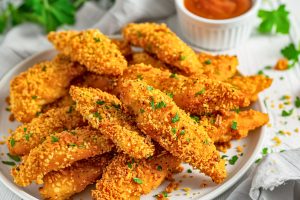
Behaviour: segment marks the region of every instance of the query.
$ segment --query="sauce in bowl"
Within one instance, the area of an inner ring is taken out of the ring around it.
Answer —
[[[233,18],[241,15],[245,13],[251,8],[252,4],[252,0],[184,0],[185,7],[192,13],[196,15],[204,18],[220,20],[225,19]]]

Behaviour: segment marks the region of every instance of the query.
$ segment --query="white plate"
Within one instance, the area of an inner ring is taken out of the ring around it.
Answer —
[[[169,198],[173,200],[191,199],[206,200],[215,198],[236,183],[249,168],[254,161],[257,154],[261,151],[265,130],[265,126],[254,131],[249,133],[249,136],[241,140],[235,141],[232,142],[232,148],[228,150],[226,154],[230,158],[235,155],[237,156],[236,147],[245,145],[243,152],[243,156],[239,156],[239,158],[235,165],[227,164],[228,177],[222,184],[218,185],[214,184],[210,179],[202,174],[197,170],[193,170],[193,173],[187,173],[187,169],[191,169],[190,165],[184,164],[185,170],[181,173],[174,176],[177,181],[182,180],[182,182],[178,190],[171,193]],[[28,58],[10,70],[3,78],[0,82],[0,136],[3,141],[8,135],[10,129],[14,130],[20,124],[16,122],[11,122],[8,120],[10,113],[6,111],[7,104],[6,104],[5,99],[9,94],[9,83],[12,78],[21,72],[26,70],[31,66],[38,62],[51,59],[56,54],[56,50],[47,50]],[[28,200],[32,200],[41,199],[41,198],[38,192],[38,186],[33,184],[29,187],[23,188],[17,186],[13,182],[10,172],[11,167],[0,163],[0,180],[12,191],[23,199]],[[165,189],[169,182],[165,181],[159,188],[147,195],[141,197],[141,199],[146,200],[154,199],[153,195],[160,193]],[[9,160],[6,154],[8,151],[6,145],[0,145],[0,152],[5,154],[0,156],[0,161]],[[75,196],[74,199],[90,199],[90,193],[88,188],[85,191]],[[252,106],[254,109],[265,112],[264,107],[260,100]],[[189,188],[191,189],[189,193],[185,192],[182,188]],[[207,186],[202,188],[201,186],[204,182]]]

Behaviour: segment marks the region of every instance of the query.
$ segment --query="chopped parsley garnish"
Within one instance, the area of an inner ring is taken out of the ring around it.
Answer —
[[[206,138],[203,142],[203,144],[207,144],[205,145],[209,144],[209,142]]]
[[[293,67],[299,60],[300,50],[299,48],[298,50],[292,42],[291,44],[290,44],[282,49],[281,48],[281,53],[286,59],[290,61],[290,63],[288,67],[289,68]]]
[[[284,77],[280,77],[280,80],[284,80]]]
[[[186,56],[181,55],[180,57],[180,61],[182,61],[186,59]]]
[[[130,162],[128,162],[127,165],[129,169],[132,169],[132,163]]]
[[[55,136],[51,136],[51,141],[52,143],[60,141],[59,140],[59,138]]]
[[[222,155],[221,158],[223,159],[229,156],[225,155]]]
[[[157,168],[158,171],[162,171],[162,166],[158,165]]]
[[[163,101],[161,101],[157,103],[155,107],[156,109],[160,109],[166,107],[166,103]]]
[[[101,42],[100,38],[96,38],[95,36],[94,40],[96,43]]]
[[[144,109],[140,109],[140,113],[144,113],[146,111]]]
[[[24,135],[24,136],[26,140],[26,141],[30,141],[29,140],[32,135],[32,133],[28,133]]]
[[[262,159],[263,158],[260,158],[255,161],[256,164],[260,162]]]
[[[172,123],[175,123],[179,121],[180,119],[179,115],[178,114],[177,112],[174,117],[171,119]]]
[[[151,97],[150,105],[153,110],[155,110],[155,105],[153,97]]]
[[[31,99],[35,99],[39,98],[35,95],[31,97],[33,98]]]
[[[282,4],[275,10],[259,10],[258,15],[258,17],[262,20],[259,26],[258,31],[262,33],[271,33],[274,29],[276,33],[288,34],[290,29],[290,21],[288,17],[289,13],[285,8],[285,6],[286,5]]]
[[[199,117],[194,115],[190,115],[191,120],[192,119],[197,123],[199,123],[200,122],[200,118]]]
[[[231,127],[232,130],[237,130],[237,122],[235,121],[233,121]]]
[[[264,72],[261,70],[259,70],[257,74],[260,75],[264,75]]]
[[[177,129],[173,127],[171,130],[171,131],[174,135],[175,133],[176,135]]]
[[[268,148],[266,147],[262,149],[262,155],[267,155],[268,153]]]
[[[297,95],[295,102],[295,104],[296,108],[300,108],[300,99]]]
[[[147,90],[150,91],[154,90],[153,89],[153,87],[151,86],[147,86]]]
[[[174,96],[174,94],[172,93],[165,93],[171,98],[175,97]]]
[[[184,129],[180,131],[180,135],[184,135],[185,134],[185,130]]]
[[[238,114],[240,113],[240,108],[236,108],[232,110]]]
[[[16,142],[15,141],[13,137],[10,141],[11,148],[12,147],[14,147]]]
[[[10,161],[2,161],[2,163],[7,165],[14,166],[16,165],[14,162]]]
[[[68,111],[66,112],[69,114],[73,112],[73,106],[70,106]]]
[[[36,112],[35,116],[38,117],[41,113],[42,112]]]
[[[9,112],[11,111],[11,108],[7,107],[5,110]]]
[[[267,70],[271,70],[272,68],[272,66],[265,66],[264,69]]]
[[[213,62],[209,59],[208,59],[204,61],[204,64],[209,65]]]
[[[23,130],[25,131],[23,132],[27,132],[27,128],[25,126]]]
[[[43,66],[42,68],[42,72],[43,70],[45,73],[46,69],[46,66]]]
[[[77,146],[77,144],[73,143],[69,143],[68,146],[73,147]]]
[[[137,77],[137,79],[142,80],[143,80],[143,76],[140,74],[138,74]]]
[[[238,156],[236,155],[234,156],[230,159],[228,160],[230,165],[234,165],[238,159]]]
[[[94,117],[99,119],[100,121],[102,119],[101,115],[97,112],[96,111],[93,115]]]
[[[101,105],[105,104],[105,101],[99,100],[95,102],[97,103],[95,104]]]
[[[193,170],[189,169],[188,168],[187,173],[192,173],[192,171]]]
[[[76,135],[76,132],[75,131],[71,131],[70,132],[72,135]]]
[[[7,156],[13,160],[17,162],[20,162],[21,161],[20,157],[15,155],[11,155],[10,153],[7,153]]]
[[[139,184],[142,184],[144,182],[140,179],[135,177],[134,179],[133,177],[133,181]]]
[[[168,77],[172,78],[176,78],[176,73],[173,73]]]
[[[162,192],[163,197],[168,197],[168,193],[165,191]]]
[[[201,95],[205,93],[205,88],[202,89],[196,93],[195,92],[195,97],[198,97],[196,96]]]
[[[112,103],[112,105],[115,109],[120,110],[121,106],[122,105],[118,104]]]
[[[293,112],[293,109],[292,109],[288,111],[284,110],[282,111],[281,116],[286,117],[291,116]]]
[[[139,31],[137,31],[137,34],[138,38],[142,37],[142,33]]]
[[[190,138],[186,138],[186,140],[189,144],[190,141]]]

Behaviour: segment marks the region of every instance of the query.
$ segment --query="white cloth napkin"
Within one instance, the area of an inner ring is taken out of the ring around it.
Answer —
[[[254,164],[249,172],[233,187],[216,199],[220,200],[222,199],[235,200],[239,199],[266,200],[279,200],[283,199],[287,200],[300,199],[300,149],[271,154],[265,157],[258,166]],[[107,12],[102,8],[98,7],[95,3],[87,2],[77,14],[77,24],[71,28],[78,29],[84,29],[94,27],[98,28],[106,34],[112,34],[120,31],[120,28],[130,22],[136,21],[165,19],[175,12],[174,4],[173,0],[117,0],[114,6]],[[29,56],[37,52],[50,48],[51,46],[41,28],[33,24],[24,24],[10,30],[4,38],[0,47],[0,78],[12,67]],[[0,182],[0,199],[21,199],[5,188]]]

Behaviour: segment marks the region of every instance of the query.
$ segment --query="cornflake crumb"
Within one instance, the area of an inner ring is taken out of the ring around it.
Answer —
[[[170,193],[174,191],[174,190],[178,190],[179,184],[179,182],[176,182],[174,181],[170,183],[169,184],[166,188],[165,191],[168,193]]]
[[[174,174],[178,173],[181,173],[184,169],[184,167],[180,165],[181,166],[179,166],[172,171],[172,173],[176,173]]]
[[[0,145],[4,145],[5,143],[5,141],[0,141]]]
[[[207,185],[208,184],[204,182],[200,184],[200,188],[205,188]]]
[[[243,151],[243,147],[241,146],[237,146],[236,149],[238,153],[244,152]]]
[[[280,58],[282,59],[279,59],[274,67],[274,69],[279,70],[287,70],[288,68],[288,60],[284,58]]]
[[[13,114],[10,114],[9,116],[9,120],[10,122],[14,122],[15,120],[15,118]]]
[[[275,146],[279,146],[282,142],[279,137],[275,136],[272,140],[275,142]]]

